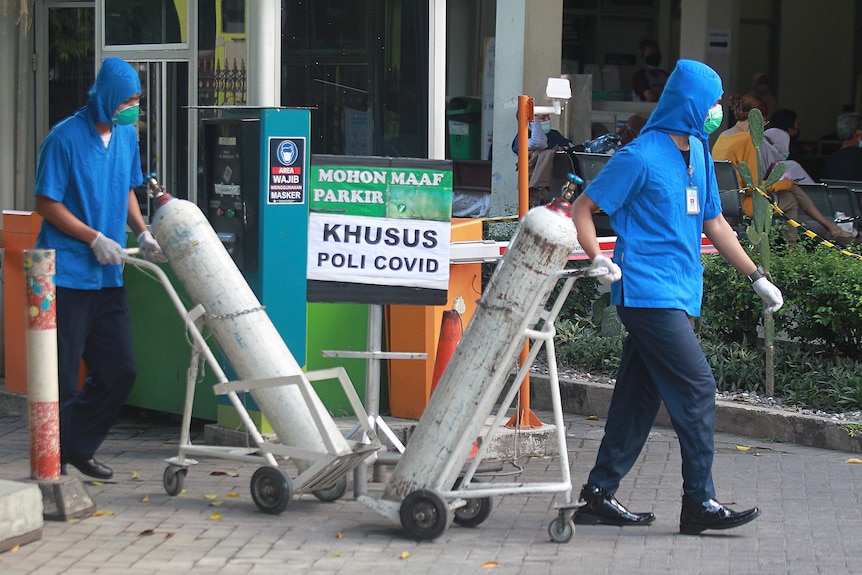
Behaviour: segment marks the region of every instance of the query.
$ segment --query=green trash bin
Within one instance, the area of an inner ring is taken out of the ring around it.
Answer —
[[[481,122],[481,113],[482,103],[480,98],[464,97],[455,97],[450,100],[447,115],[447,124],[448,128],[451,159],[480,159],[481,142],[480,138]]]

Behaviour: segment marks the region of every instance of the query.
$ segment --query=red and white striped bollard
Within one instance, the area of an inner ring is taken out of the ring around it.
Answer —
[[[24,264],[27,295],[26,299],[27,327],[27,359],[31,476],[34,480],[60,479],[59,401],[56,318],[56,291],[54,282],[56,267],[55,251],[51,249],[32,249],[24,251]]]

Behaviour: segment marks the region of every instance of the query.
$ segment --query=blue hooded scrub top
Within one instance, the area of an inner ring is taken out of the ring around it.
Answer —
[[[670,76],[657,105],[639,137],[618,151],[584,192],[610,216],[610,223],[618,235],[613,258],[622,270],[622,279],[611,285],[611,304],[629,307],[681,309],[691,316],[700,315],[703,286],[700,248],[703,221],[720,216],[721,207],[707,135],[703,128],[708,111],[722,96],[721,78],[710,67],[696,61],[680,60]],[[689,135],[690,151],[689,163],[668,134]],[[696,186],[697,212],[691,214],[687,206],[687,190]]]
[[[42,143],[36,177],[35,193],[62,203],[79,219],[125,247],[129,192],[143,182],[139,148],[135,125],[113,125],[111,137],[107,148],[95,127],[95,121],[112,124],[112,116],[122,102],[141,92],[140,76],[131,65],[121,59],[109,58],[103,62],[90,93],[87,105],[54,127]],[[78,289],[97,289],[122,286],[122,265],[100,265],[88,245],[64,233],[49,222],[44,221],[35,246],[55,249],[57,262],[55,281],[57,286]]]

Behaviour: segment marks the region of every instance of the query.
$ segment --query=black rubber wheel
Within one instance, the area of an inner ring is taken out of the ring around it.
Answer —
[[[341,498],[345,493],[347,489],[347,476],[341,476],[337,481],[328,487],[312,491],[313,495],[322,501],[327,502],[335,501]]]
[[[184,485],[188,469],[184,467],[180,467],[169,465],[165,470],[163,476],[163,483],[166,493],[172,496],[175,496],[182,492]]]
[[[290,478],[277,467],[260,467],[253,475],[251,481],[251,493],[254,501],[261,511],[270,514],[280,514],[293,499],[293,487]]]
[[[477,527],[487,520],[491,514],[493,509],[493,501],[491,497],[473,498],[465,498],[466,505],[455,510],[453,520],[455,524],[464,527]],[[460,476],[453,487],[456,491],[460,486],[462,479]],[[475,478],[472,483],[480,483]]]
[[[450,512],[448,506],[443,498],[437,491],[421,489],[410,493],[405,497],[400,506],[399,513],[402,526],[406,533],[412,538],[419,541],[435,539],[444,533],[450,520]]]
[[[575,529],[574,523],[572,520],[564,521],[561,517],[557,517],[549,523],[548,532],[553,542],[562,543],[566,543],[570,541],[574,535]]]

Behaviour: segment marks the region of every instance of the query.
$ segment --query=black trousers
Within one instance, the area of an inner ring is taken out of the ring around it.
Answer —
[[[106,438],[135,382],[136,370],[132,341],[129,308],[124,287],[95,290],[80,290],[58,287],[56,292],[57,306],[58,360],[61,453],[64,457],[90,459]],[[78,390],[81,358],[86,363],[87,376],[82,389]]]
[[[618,313],[629,334],[624,343],[620,367],[609,411],[604,435],[594,467],[589,476],[590,483],[615,493],[622,479],[633,467],[647,440],[660,406],[664,402],[679,440],[682,459],[683,491],[697,501],[705,501],[715,497],[712,470],[714,446],[715,403],[716,385],[714,377],[686,313],[682,310],[664,309],[630,308],[619,306]]]

